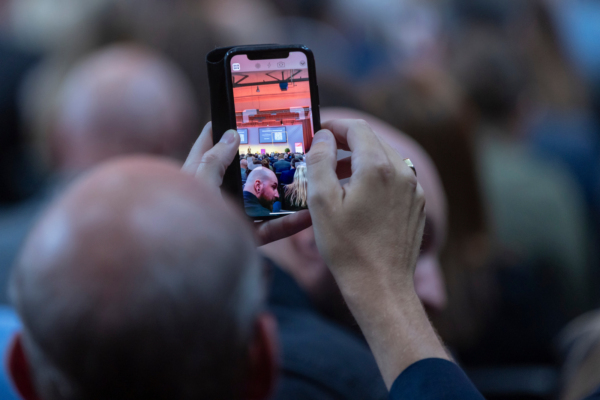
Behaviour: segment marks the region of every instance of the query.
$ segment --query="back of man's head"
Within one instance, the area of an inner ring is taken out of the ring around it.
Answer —
[[[255,363],[249,350],[255,343],[257,323],[260,319],[264,292],[259,260],[255,251],[250,228],[238,222],[244,218],[218,195],[218,191],[182,173],[171,163],[141,157],[118,161],[99,167],[73,186],[45,215],[29,237],[16,266],[11,284],[11,297],[24,324],[21,340],[23,352],[30,365],[31,379],[40,399],[222,399],[239,398],[249,371]]]
[[[182,158],[187,154],[195,136],[195,102],[186,79],[176,67],[161,56],[139,46],[122,44],[109,47],[92,54],[83,60],[68,73],[61,88],[56,117],[56,127],[53,131],[51,143],[55,164],[58,169],[78,172],[114,156],[136,153],[154,154]]]

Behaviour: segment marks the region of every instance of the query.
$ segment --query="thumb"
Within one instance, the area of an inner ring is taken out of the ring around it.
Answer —
[[[307,173],[308,203],[311,214],[318,215],[323,212],[325,213],[340,204],[342,197],[342,189],[336,173],[337,157],[337,147],[334,135],[328,130],[321,130],[315,134],[310,151],[307,155]]]
[[[212,186],[219,187],[222,185],[223,177],[227,167],[231,164],[238,150],[240,142],[239,133],[232,129],[225,132],[219,142],[211,149],[205,153],[202,157],[196,176],[200,177],[211,184]]]

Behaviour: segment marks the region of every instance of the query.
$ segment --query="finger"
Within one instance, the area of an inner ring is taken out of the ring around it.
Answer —
[[[310,212],[307,210],[303,210],[296,213],[277,219],[256,224],[257,226],[256,233],[259,247],[260,246],[288,237],[293,235],[311,226],[312,222]]]
[[[308,202],[309,208],[314,212],[321,212],[324,206],[328,209],[335,206],[341,202],[343,192],[336,174],[337,156],[337,149],[335,139],[332,133],[327,130],[321,130],[315,134],[310,152],[307,155],[306,161],[307,167],[307,182]]]
[[[343,150],[350,151],[347,141],[345,136],[339,135],[335,135],[335,132],[334,135],[336,140],[336,144],[338,149]],[[333,132],[334,126],[334,121],[338,121],[336,120],[328,120],[330,121],[321,122],[323,123],[321,125],[322,129],[327,129]]]
[[[348,150],[352,152],[352,175],[358,175],[361,171],[365,171],[369,173],[378,171],[374,167],[382,164],[382,158],[384,151],[382,146],[376,135],[366,121],[362,120],[340,120],[327,121],[324,126],[329,127],[335,137],[337,143],[347,143]]]
[[[391,146],[383,139],[379,138],[381,144],[386,156],[392,165],[394,165],[397,171],[401,174],[406,177],[412,182],[416,184],[417,181],[416,176],[416,172],[405,163],[404,160],[406,156],[399,153],[396,149]]]
[[[212,130],[212,123],[208,122],[203,129],[200,135],[194,144],[182,168],[183,171],[191,174],[195,175],[203,157],[205,153],[213,147]]]
[[[239,133],[232,129],[225,132],[220,141],[211,149],[204,153],[200,162],[196,176],[200,177],[216,187],[221,187],[224,174],[227,168],[232,162],[238,150],[240,142]]]

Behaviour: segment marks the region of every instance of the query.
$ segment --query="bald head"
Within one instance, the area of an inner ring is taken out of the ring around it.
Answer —
[[[277,182],[277,177],[274,172],[267,168],[261,167],[257,167],[249,174],[246,186],[245,185],[244,190],[250,191],[252,188],[252,182],[258,181],[269,182],[273,182],[273,181]]]
[[[145,158],[115,161],[100,167],[81,180],[51,207],[30,235],[15,269],[11,289],[12,299],[24,323],[24,341],[37,385],[44,399],[55,398],[47,394],[61,392],[60,398],[191,398],[200,393],[216,398],[239,377],[255,319],[262,300],[259,266],[250,229],[241,222],[243,218],[213,191],[184,174],[174,164]]]
[[[246,183],[244,186],[244,191],[249,192],[255,195],[261,205],[269,210],[272,210],[274,202],[278,200],[279,196],[278,191],[278,180],[276,174],[268,168],[262,167],[257,167],[248,175]]]
[[[191,146],[196,127],[195,114],[196,107],[186,79],[174,65],[149,50],[132,45],[116,45],[94,53],[75,66],[66,77],[61,89],[57,114],[57,126],[53,136],[53,146],[59,169],[81,170],[117,155],[136,153],[156,154],[182,158]]]

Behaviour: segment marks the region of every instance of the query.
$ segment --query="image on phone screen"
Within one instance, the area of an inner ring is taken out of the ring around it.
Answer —
[[[307,208],[307,188],[305,154],[309,150],[314,135],[308,64],[307,56],[302,52],[290,51],[288,58],[250,60],[246,54],[235,55],[231,59],[232,86],[237,128],[241,139],[239,151],[245,210],[249,216],[254,217],[283,215]]]

